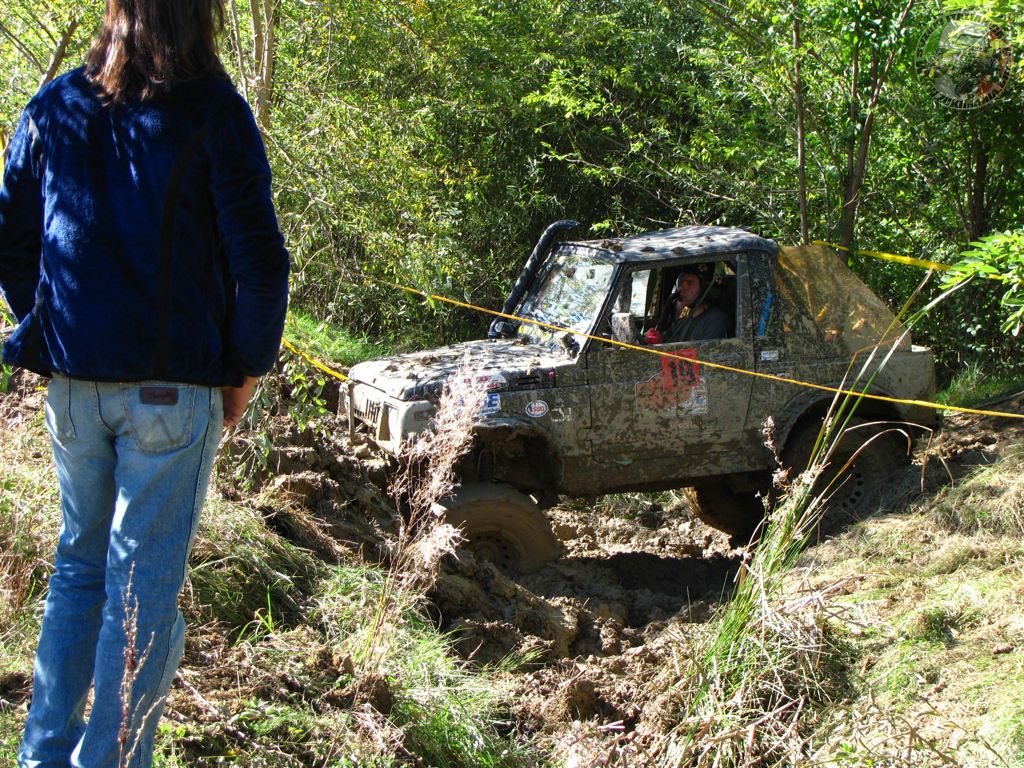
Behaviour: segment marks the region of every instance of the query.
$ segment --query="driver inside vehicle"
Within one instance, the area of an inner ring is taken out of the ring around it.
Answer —
[[[676,277],[675,287],[656,325],[644,334],[644,341],[649,344],[658,344],[717,339],[729,336],[729,318],[724,309],[708,300],[713,273],[709,265],[685,265]]]

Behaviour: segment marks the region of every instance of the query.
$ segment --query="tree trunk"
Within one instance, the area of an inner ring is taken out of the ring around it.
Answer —
[[[899,46],[893,45],[883,65],[880,61],[878,50],[872,52],[869,74],[869,98],[864,110],[863,125],[851,141],[848,151],[847,173],[841,223],[840,245],[850,254],[854,245],[857,219],[863,185],[865,180],[875,113],[891,67],[899,50]],[[859,125],[860,112],[855,93],[858,87],[858,55],[855,49],[853,73],[851,80],[851,123],[855,126]],[[915,0],[908,0],[896,23],[896,32],[902,31]]]
[[[988,147],[980,135],[976,123],[972,131],[971,154],[973,161],[972,173],[969,179],[968,188],[969,197],[968,204],[969,217],[967,231],[969,242],[974,242],[988,233],[989,207],[985,196],[989,157]]]
[[[242,49],[240,24],[238,16],[236,0],[230,0],[231,27],[230,32],[236,55],[241,91],[246,101],[250,101],[249,90],[249,76],[246,68]]]
[[[858,135],[851,135],[847,149],[847,161],[845,170],[841,219],[840,242],[841,248],[848,249],[852,247],[856,215],[856,209],[854,205],[859,188],[856,183],[855,147]],[[850,103],[848,118],[852,126],[858,126],[860,122],[860,110],[858,96],[858,84],[860,76],[860,56],[859,33],[854,44],[851,66],[851,77],[849,97]],[[850,253],[847,249],[844,253]]]
[[[809,231],[808,208],[806,181],[806,163],[805,114],[803,98],[803,85],[801,77],[800,64],[802,54],[800,50],[800,9],[798,0],[793,5],[794,98],[796,115],[797,147],[797,172],[801,243],[805,245],[809,244]]]
[[[253,21],[254,41],[254,92],[255,98],[254,111],[257,123],[264,134],[268,134],[271,126],[271,110],[273,94],[273,80],[276,42],[275,35],[275,26],[276,8],[274,0],[250,0],[250,7]]]

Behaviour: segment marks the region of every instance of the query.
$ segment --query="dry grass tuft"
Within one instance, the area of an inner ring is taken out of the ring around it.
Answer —
[[[1024,534],[1024,449],[1019,448],[1005,456],[996,464],[979,471],[958,485],[943,491],[940,501],[934,506],[934,514],[939,522],[947,531],[968,534],[982,533],[1016,535]]]
[[[807,591],[784,599],[761,592],[748,613],[746,627],[726,648],[716,647],[721,638],[714,631],[689,647],[680,637],[675,644],[672,668],[658,684],[664,691],[653,708],[662,710],[664,735],[656,739],[646,755],[652,764],[667,766],[704,766],[795,765],[806,746],[804,720],[812,707],[831,700],[841,690],[842,676],[836,660],[843,648],[826,621],[826,609],[831,596],[827,591]]]
[[[435,581],[442,557],[453,553],[461,537],[457,529],[447,523],[435,512],[436,504],[454,491],[458,484],[455,470],[459,461],[472,447],[472,428],[478,420],[487,395],[487,381],[471,376],[469,363],[464,363],[447,382],[431,427],[406,446],[400,458],[401,471],[393,478],[389,491],[401,508],[403,501],[408,511],[406,518],[401,521],[390,568],[374,626],[368,637],[367,659],[371,658],[376,635],[389,623],[398,620],[407,607],[408,598],[422,599]]]
[[[438,521],[433,506],[454,491],[458,484],[455,470],[459,461],[470,449],[473,437],[472,430],[479,417],[487,396],[487,379],[479,380],[471,375],[468,361],[449,379],[439,402],[437,412],[431,428],[406,445],[400,458],[403,469],[393,480],[389,490],[394,498],[408,501],[409,521],[401,533],[402,539],[409,541]]]
[[[849,768],[918,768],[922,766],[949,766],[959,768],[970,766],[1006,767],[1013,765],[977,733],[972,734],[925,701],[925,710],[910,717],[896,713],[872,700],[865,707],[837,709],[831,713],[830,722],[822,728],[821,735],[827,735],[827,744],[812,752],[795,764],[815,768],[830,766]]]
[[[28,606],[35,602],[44,590],[51,564],[53,546],[60,523],[59,495],[47,437],[42,425],[43,395],[37,377],[22,377],[19,391],[0,397],[0,430],[4,434],[3,449],[0,453],[0,636],[5,635],[19,622]]]

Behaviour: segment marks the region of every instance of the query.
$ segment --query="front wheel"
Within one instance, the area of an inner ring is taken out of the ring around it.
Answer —
[[[564,550],[537,504],[526,495],[508,486],[486,483],[469,483],[458,488],[452,496],[436,504],[435,510],[443,514],[445,521],[460,529],[466,540],[464,546],[478,558],[488,560],[509,573],[529,573],[562,556]]]

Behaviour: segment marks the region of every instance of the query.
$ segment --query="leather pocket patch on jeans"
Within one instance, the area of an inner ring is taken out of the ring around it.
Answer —
[[[139,391],[139,402],[144,405],[165,406],[172,406],[178,404],[178,387],[151,386],[142,386]]]

